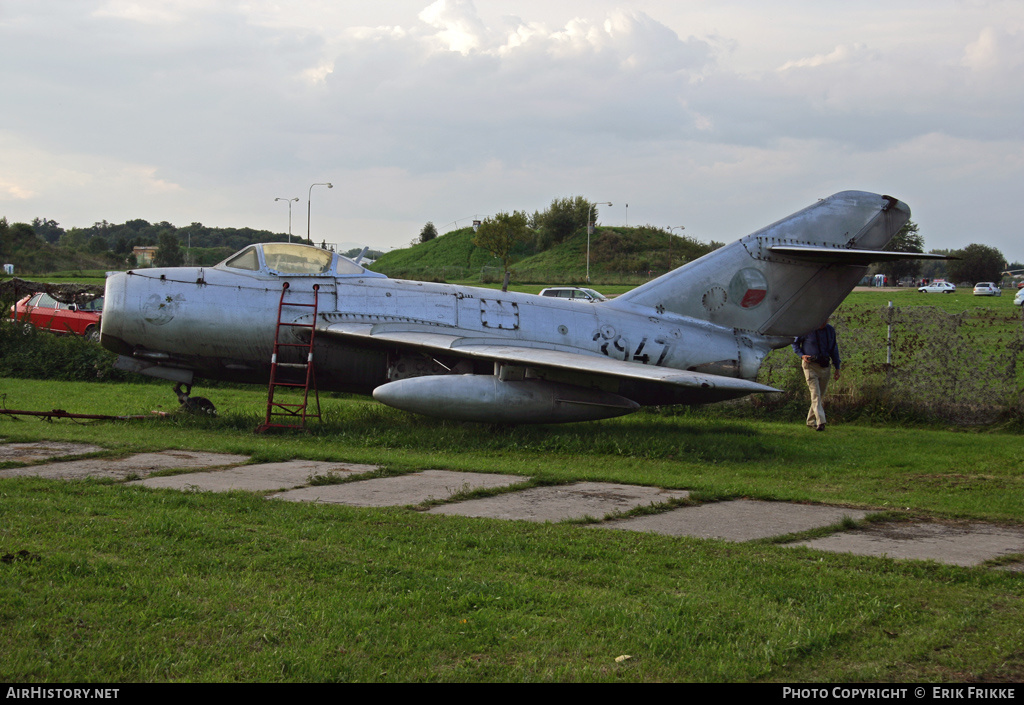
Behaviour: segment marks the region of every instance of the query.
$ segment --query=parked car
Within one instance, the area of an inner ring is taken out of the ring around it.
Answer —
[[[84,336],[91,340],[98,340],[103,304],[103,297],[99,297],[83,305],[60,303],[45,293],[40,292],[23,298],[11,307],[11,320],[23,325],[26,333],[41,329],[60,334],[71,334]]]
[[[953,293],[957,290],[954,284],[947,282],[935,282],[918,288],[918,291],[922,293]]]
[[[1019,306],[1024,305],[1024,288],[1020,288],[1018,292],[1014,299],[1013,304]]]
[[[608,298],[593,289],[581,287],[550,287],[542,290],[539,295],[543,296],[570,299],[577,301],[594,302],[606,301]]]
[[[1002,291],[995,283],[989,282],[978,282],[973,290],[973,295],[978,296],[1001,296]]]

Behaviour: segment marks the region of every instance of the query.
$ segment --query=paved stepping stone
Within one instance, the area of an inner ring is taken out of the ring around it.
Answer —
[[[234,467],[249,460],[247,456],[193,451],[171,450],[157,453],[142,453],[119,459],[91,458],[0,470],[0,477],[35,476],[54,479],[109,478],[121,481],[133,476],[144,477],[161,470],[211,470],[134,481],[142,486],[214,491],[243,490],[261,492],[296,487],[272,498],[362,506],[402,506],[447,499],[460,492],[483,488],[508,487],[529,480],[523,476],[431,470],[400,476],[328,485],[308,486],[313,476],[350,476],[375,471],[377,466],[303,460]],[[878,523],[864,528],[791,544],[827,551],[870,556],[933,561],[970,567],[1009,555],[1024,554],[1024,528],[972,523],[932,523]],[[825,506],[746,500],[736,500],[673,509],[659,514],[609,521],[594,527],[736,541],[746,541],[837,525],[846,517],[861,521],[870,511]],[[586,482],[569,485],[534,488],[434,507],[430,513],[544,522],[604,517],[640,507],[688,497],[688,491],[608,483]],[[104,448],[87,444],[47,441],[31,443],[0,443],[0,461],[35,462],[51,458],[100,452]],[[1011,571],[1024,571],[1024,561],[999,567]]]
[[[58,457],[99,452],[105,449],[101,447],[87,444],[66,442],[41,441],[43,442],[0,444],[0,462],[33,462]]]
[[[686,536],[721,539],[739,542],[799,532],[838,524],[845,516],[859,521],[868,515],[868,511],[833,507],[747,500],[736,500],[678,508],[662,514],[638,517],[612,522],[600,528],[641,531],[676,536]]]
[[[334,503],[355,506],[401,506],[418,504],[428,500],[444,500],[460,492],[484,488],[505,487],[526,481],[528,478],[512,475],[458,472],[437,470],[428,470],[422,472],[399,476],[361,481],[336,485],[325,485],[302,488],[278,494],[272,497],[292,501],[301,501]]]
[[[492,497],[469,500],[432,508],[431,513],[503,519],[515,519],[542,522],[549,521],[554,522],[591,517],[602,520],[608,514],[627,511],[643,506],[663,503],[673,499],[683,499],[689,496],[688,491],[608,483],[586,482],[567,485],[533,488],[517,492],[506,493]]]
[[[1024,553],[1024,528],[982,524],[904,523],[872,524],[862,530],[841,533],[791,545],[806,546],[820,550],[870,556],[934,561],[942,563],[963,566],[974,566],[988,560],[1011,554]]]
[[[182,490],[221,491],[242,490],[260,492],[285,489],[309,485],[313,477],[335,476],[342,477],[367,473],[377,470],[379,466],[342,463],[327,461],[292,460],[284,462],[249,465],[220,470],[150,478],[129,483],[156,488],[170,488]]]
[[[29,467],[0,470],[0,477],[33,476],[56,479],[109,478],[123,481],[134,474],[143,477],[160,470],[175,469],[194,469],[238,464],[248,460],[248,456],[179,450],[169,450],[156,453],[142,453],[119,459],[88,459],[51,463]]]

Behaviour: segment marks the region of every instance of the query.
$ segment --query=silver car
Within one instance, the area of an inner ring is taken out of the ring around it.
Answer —
[[[947,282],[935,282],[921,287],[917,290],[922,293],[953,293],[957,290],[954,284]]]
[[[593,302],[607,301],[606,297],[593,289],[581,287],[552,287],[543,289],[540,293],[541,296],[571,299],[576,301]]]
[[[973,295],[978,296],[1001,296],[1002,291],[995,283],[989,282],[978,282],[973,290]]]

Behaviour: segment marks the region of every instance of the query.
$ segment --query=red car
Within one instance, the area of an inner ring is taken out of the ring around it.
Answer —
[[[103,304],[103,298],[99,297],[83,305],[69,304],[58,302],[46,293],[37,293],[20,299],[11,309],[11,321],[24,323],[26,333],[36,329],[48,330],[55,333],[81,335],[95,341],[99,339],[101,315]]]

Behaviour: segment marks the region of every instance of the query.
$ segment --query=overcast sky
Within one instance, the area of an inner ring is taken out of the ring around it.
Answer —
[[[774,0],[491,0],[283,1],[143,0],[0,0],[0,214],[12,222],[51,217],[66,228],[133,219],[287,231],[288,205],[274,198],[295,198],[291,230],[305,235],[310,185],[330,181],[335,188],[313,187],[310,230],[314,239],[384,248],[407,245],[430,220],[443,232],[501,210],[542,210],[556,197],[579,195],[614,204],[599,211],[603,224],[679,226],[700,240],[731,241],[834,192],[853,188],[893,195],[908,203],[929,248],[958,248],[976,241],[998,247],[1009,260],[1024,260],[1020,223],[1024,198],[1024,3],[1019,0]]]

